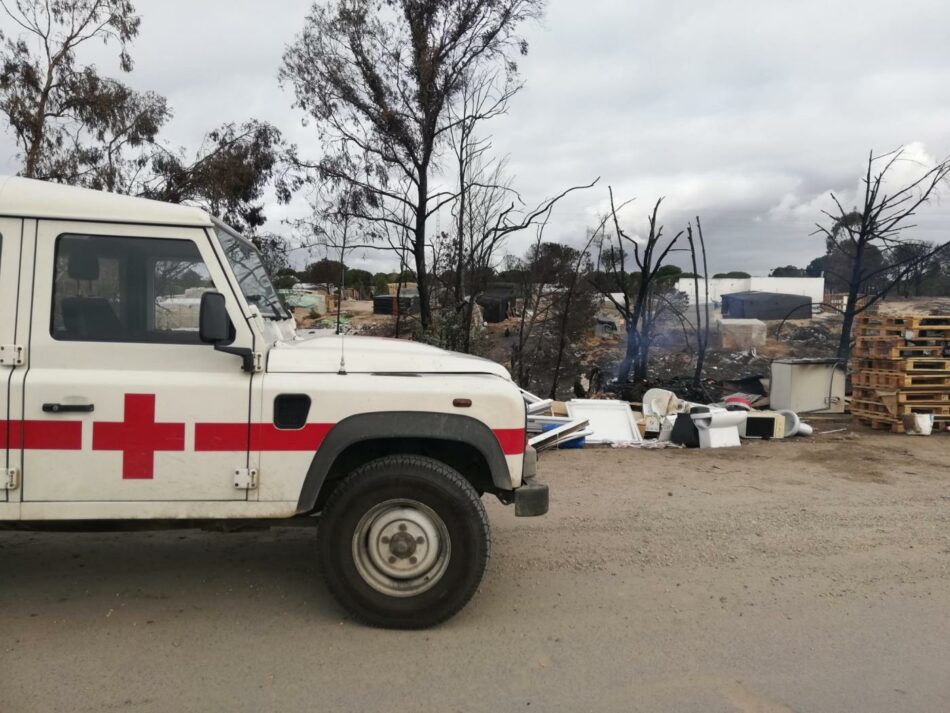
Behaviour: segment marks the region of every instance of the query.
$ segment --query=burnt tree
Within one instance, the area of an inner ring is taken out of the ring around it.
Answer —
[[[842,267],[829,271],[832,278],[839,280],[846,286],[847,295],[837,353],[839,361],[847,362],[850,356],[852,328],[856,317],[875,305],[923,263],[946,250],[950,241],[931,245],[925,250],[906,250],[910,242],[904,232],[913,227],[909,221],[950,176],[950,159],[945,159],[921,170],[917,177],[902,185],[892,186],[889,179],[897,162],[910,161],[903,148],[878,156],[870,153],[862,183],[861,206],[847,211],[836,195],[830,194],[835,206],[835,211],[823,211],[830,221],[828,226],[818,226],[817,233],[824,236],[830,248],[844,258],[838,263]]]

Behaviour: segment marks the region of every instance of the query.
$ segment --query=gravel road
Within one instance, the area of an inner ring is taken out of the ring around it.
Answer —
[[[227,535],[188,531],[127,534],[0,534],[0,712],[105,711],[394,711],[669,711],[786,713],[790,711],[938,711],[950,708],[950,435],[921,438],[864,433],[755,444],[727,452],[590,450],[544,454],[540,467],[552,490],[552,512],[544,518],[516,520],[510,510],[489,502],[495,549],[482,588],[463,613],[437,629],[417,633],[370,630],[348,620],[329,597],[314,564],[313,532],[290,529]]]

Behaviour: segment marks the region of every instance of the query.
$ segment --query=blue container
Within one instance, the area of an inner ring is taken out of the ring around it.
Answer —
[[[560,443],[557,447],[559,449],[580,449],[585,447],[586,443],[586,437],[578,437]],[[546,424],[542,426],[542,432],[546,432],[559,427],[559,424]]]

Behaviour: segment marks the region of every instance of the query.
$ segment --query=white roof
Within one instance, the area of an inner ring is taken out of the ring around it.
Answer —
[[[17,177],[0,177],[0,215],[26,218],[67,219],[92,221],[174,225],[207,227],[212,225],[209,215],[202,209],[76,187]]]

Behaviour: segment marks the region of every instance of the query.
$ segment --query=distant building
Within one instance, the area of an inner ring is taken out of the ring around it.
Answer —
[[[751,277],[747,278],[709,278],[709,301],[718,304],[722,302],[723,295],[750,292],[773,293],[788,295],[798,295],[808,297],[812,303],[821,303],[824,299],[824,278],[796,277]],[[676,289],[687,294],[690,304],[705,303],[705,288],[702,279],[699,280],[699,300],[694,296],[695,284],[693,278],[679,278]]]

